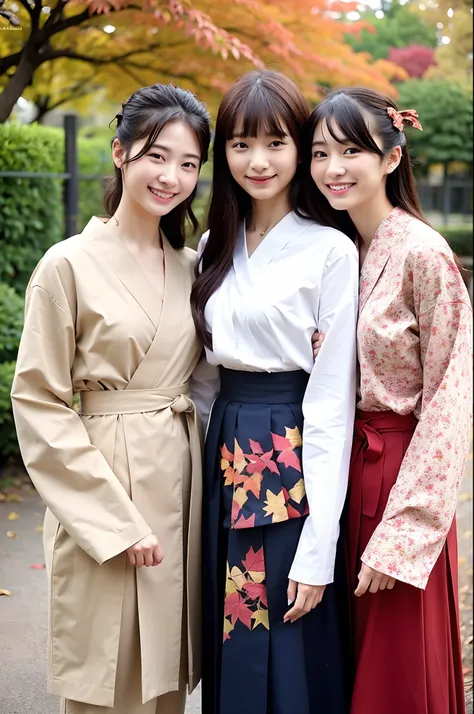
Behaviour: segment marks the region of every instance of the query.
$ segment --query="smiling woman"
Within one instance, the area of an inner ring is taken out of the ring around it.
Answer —
[[[48,691],[61,696],[63,714],[182,714],[187,682],[191,690],[200,679],[199,598],[199,560],[201,489],[201,452],[194,404],[189,397],[189,380],[202,348],[195,331],[189,301],[195,266],[195,252],[183,247],[185,218],[193,219],[191,205],[201,164],[206,160],[210,136],[209,116],[192,94],[171,86],[155,85],[136,91],[117,115],[117,135],[113,142],[115,174],[105,197],[111,220],[92,218],[82,233],[52,247],[38,264],[27,287],[25,320],[12,393],[13,407],[21,452],[29,474],[47,506],[44,530],[45,555],[50,594]],[[73,407],[74,395],[79,395],[79,415]]]

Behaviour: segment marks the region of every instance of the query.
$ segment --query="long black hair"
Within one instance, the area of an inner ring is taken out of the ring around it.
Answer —
[[[219,108],[216,123],[213,153],[213,181],[208,220],[209,234],[200,262],[200,269],[191,294],[192,311],[197,331],[206,346],[211,347],[211,337],[205,324],[204,313],[205,306],[210,297],[222,283],[231,265],[237,239],[239,222],[245,218],[251,209],[251,198],[232,177],[226,157],[226,141],[232,138],[237,130],[241,135],[255,137],[261,134],[269,134],[283,138],[288,131],[296,145],[300,161],[290,187],[290,206],[299,216],[328,225],[336,226],[334,210],[319,201],[308,203],[302,190],[303,167],[302,163],[309,117],[309,109],[306,101],[295,83],[281,73],[271,70],[251,71],[242,76],[233,84],[224,97]]]
[[[114,118],[117,122],[116,134],[112,142],[117,138],[124,149],[126,158],[124,164],[137,160],[145,155],[167,123],[177,121],[185,122],[195,133],[200,147],[201,165],[207,160],[210,140],[210,117],[204,105],[190,92],[171,85],[155,84],[135,91]],[[198,222],[192,211],[191,205],[196,193],[196,187],[189,197],[167,214],[161,217],[160,225],[173,248],[181,249],[185,242],[185,223],[188,218],[196,231],[198,226]],[[123,189],[122,170],[115,166],[115,171],[105,188],[104,205],[109,217],[115,213],[122,197]],[[146,139],[142,149],[135,156],[129,156],[133,143]]]
[[[387,175],[386,192],[388,200],[395,207],[400,207],[412,216],[429,225],[428,221],[424,218],[417,191],[405,132],[396,127],[387,110],[391,108],[398,111],[396,104],[389,98],[365,87],[351,87],[333,91],[315,108],[310,117],[305,156],[305,200],[310,203],[317,202],[328,208],[330,204],[316,186],[310,175],[311,147],[315,130],[320,123],[324,121],[327,130],[337,142],[341,137],[335,133],[336,126],[346,139],[363,149],[376,154],[382,159],[398,146],[402,149],[401,160],[396,169]],[[337,227],[353,238],[357,230],[346,211],[336,211],[334,215]],[[374,136],[380,137],[381,147],[376,143]],[[368,125],[367,117],[371,118],[371,126]]]

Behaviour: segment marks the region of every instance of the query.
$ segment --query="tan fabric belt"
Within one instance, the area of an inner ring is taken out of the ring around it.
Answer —
[[[143,413],[163,410],[169,407],[175,413],[188,413],[194,411],[195,407],[194,403],[187,395],[189,391],[189,382],[180,385],[165,388],[130,390],[81,391],[79,395],[80,401],[79,414],[94,416],[99,416]]]

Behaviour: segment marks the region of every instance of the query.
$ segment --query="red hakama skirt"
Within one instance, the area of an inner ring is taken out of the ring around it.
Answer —
[[[391,412],[365,412],[359,410],[356,415],[345,532],[345,554],[350,597],[351,634],[354,670],[354,683],[351,714],[464,714],[465,706],[459,622],[456,524],[454,520],[441,553],[431,573],[426,589],[422,590],[397,580],[394,589],[365,594],[358,598],[353,595],[358,583],[362,555],[376,527],[381,521],[390,494],[417,423],[413,414],[402,416]]]

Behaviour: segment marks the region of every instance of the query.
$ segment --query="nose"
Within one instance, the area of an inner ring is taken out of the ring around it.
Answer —
[[[177,168],[172,163],[168,163],[166,167],[160,167],[160,172],[158,178],[159,183],[168,186],[175,186],[177,182]]]
[[[346,173],[346,169],[342,163],[341,164],[340,158],[336,156],[337,157],[331,158],[327,167],[327,175],[334,178],[343,176]]]
[[[265,170],[269,167],[269,163],[268,158],[265,151],[259,150],[257,149],[252,152],[250,159],[249,165],[251,169],[257,172],[261,172]]]

